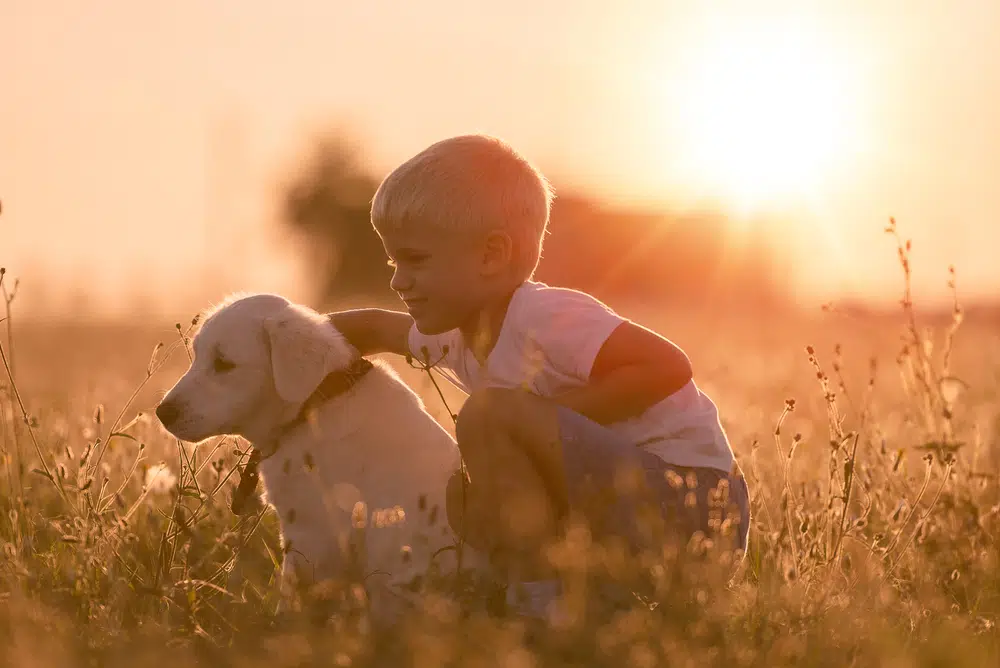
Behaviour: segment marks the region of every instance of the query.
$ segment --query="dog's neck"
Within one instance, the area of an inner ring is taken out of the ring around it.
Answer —
[[[246,437],[265,459],[278,449],[281,439],[292,430],[309,421],[312,414],[324,403],[348,391],[373,368],[373,364],[365,358],[359,357],[347,367],[328,374],[308,398],[300,405],[285,406],[279,419],[269,424],[276,425],[264,430],[254,439],[249,433]]]
[[[293,417],[278,422],[279,427],[270,430],[266,437],[257,439],[244,435],[253,444],[253,451],[241,475],[240,483],[231,500],[231,511],[239,516],[247,510],[247,501],[254,494],[259,478],[259,465],[261,461],[276,453],[280,447],[281,439],[297,427],[309,421],[312,414],[325,402],[348,391],[373,368],[373,363],[363,358],[359,358],[346,368],[327,375],[316,389],[294,413],[290,411],[286,414]]]

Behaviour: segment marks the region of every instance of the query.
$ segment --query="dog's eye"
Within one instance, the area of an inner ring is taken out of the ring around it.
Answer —
[[[227,372],[231,370],[235,367],[235,364],[221,357],[216,357],[213,363],[213,368],[216,373],[223,373]]]

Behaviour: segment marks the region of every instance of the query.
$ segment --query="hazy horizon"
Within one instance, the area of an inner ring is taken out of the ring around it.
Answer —
[[[21,309],[64,311],[88,302],[98,312],[127,313],[141,303],[162,314],[239,289],[277,291],[300,299],[308,276],[274,226],[279,189],[320,131],[342,125],[353,129],[376,176],[441,137],[478,130],[505,137],[537,163],[557,185],[623,204],[678,210],[722,206],[736,221],[770,219],[739,230],[791,249],[797,256],[795,290],[806,303],[841,298],[887,301],[899,296],[900,280],[893,243],[882,231],[890,215],[914,242],[913,261],[918,298],[945,298],[948,265],[956,265],[961,293],[977,299],[1000,294],[1000,266],[992,258],[1000,233],[1000,5],[986,0],[943,5],[927,2],[711,2],[554,2],[538,6],[519,0],[489,9],[443,0],[412,6],[385,0],[350,4],[181,1],[164,5],[49,0],[0,8],[0,264],[22,281]]]

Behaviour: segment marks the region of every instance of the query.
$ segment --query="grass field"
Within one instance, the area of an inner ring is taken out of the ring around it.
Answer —
[[[671,554],[652,555],[635,564],[575,533],[551,556],[567,578],[568,619],[543,629],[462,606],[444,592],[434,596],[391,637],[372,637],[352,611],[355,592],[348,590],[334,615],[272,623],[280,549],[275,518],[268,510],[239,520],[227,508],[241,443],[225,438],[183,450],[149,416],[157,398],[185,369],[187,357],[174,324],[21,323],[14,298],[0,334],[5,366],[0,371],[0,578],[0,664],[7,666],[243,666],[456,665],[525,667],[550,665],[653,666],[1000,666],[997,621],[1000,610],[1000,496],[997,477],[1000,454],[1000,326],[972,316],[923,318],[906,305],[888,316],[839,313],[735,315],[660,312],[624,305],[619,310],[663,332],[689,351],[698,384],[714,398],[751,487],[754,515],[748,557],[734,570],[705,556],[682,577],[671,571]],[[586,604],[588,587],[603,577],[626,577],[649,596],[613,610]],[[421,392],[434,415],[447,424],[447,414],[425,376],[395,360],[405,379]],[[448,390],[453,410],[462,399]]]

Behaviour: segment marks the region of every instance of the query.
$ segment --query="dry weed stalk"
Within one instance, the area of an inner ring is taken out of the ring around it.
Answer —
[[[995,623],[1000,607],[997,554],[1000,544],[1000,493],[996,477],[974,471],[963,458],[963,404],[968,386],[951,369],[963,314],[951,270],[952,317],[939,348],[919,324],[911,293],[910,246],[890,220],[904,277],[902,353],[897,358],[908,420],[895,432],[885,409],[891,389],[876,379],[878,364],[872,356],[862,392],[854,387],[839,343],[826,363],[812,346],[803,365],[818,388],[814,434],[796,432],[789,426],[811,417],[809,396],[786,400],[773,428],[775,465],[755,441],[749,451],[753,510],[750,554],[739,569],[723,546],[724,523],[682,547],[669,543],[636,556],[594,539],[586,527],[574,527],[548,555],[567,586],[561,614],[546,623],[517,622],[473,607],[449,578],[392,636],[373,637],[359,608],[365,596],[355,588],[322,593],[323,614],[274,619],[276,578],[286,546],[278,546],[276,522],[263,503],[251,514],[234,519],[224,497],[248,451],[237,439],[219,438],[193,451],[165,435],[147,415],[132,413],[134,401],[173,355],[189,351],[191,329],[176,325],[177,341],[155,347],[137,387],[117,411],[81,409],[88,430],[83,439],[57,433],[56,422],[18,389],[24,363],[15,372],[11,323],[13,294],[4,288],[6,337],[1,338],[0,426],[6,474],[1,480],[0,559],[0,621],[17,630],[44,627],[51,644],[65,642],[92,664],[108,665],[117,651],[132,665],[146,646],[155,666],[256,661],[279,667],[312,662],[341,665],[542,665],[558,661],[578,665],[841,665],[882,664],[902,657],[914,665],[996,665],[999,654]],[[168,452],[170,484],[159,488],[146,473],[157,452]],[[633,592],[625,600],[608,595],[611,583]],[[424,360],[433,396],[447,402]],[[909,463],[922,455],[925,464],[912,479]],[[8,656],[0,642],[0,664]]]

